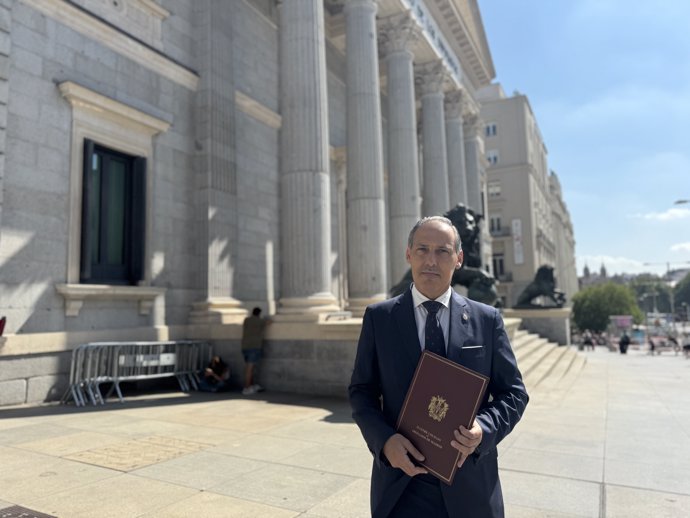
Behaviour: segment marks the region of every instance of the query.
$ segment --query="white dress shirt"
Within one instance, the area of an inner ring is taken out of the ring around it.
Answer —
[[[425,331],[426,319],[428,312],[422,304],[430,299],[419,292],[413,283],[411,290],[413,301],[415,317],[419,340],[423,351],[425,348]],[[443,294],[434,300],[442,304],[442,306],[437,313],[436,317],[440,324],[443,332],[446,351],[447,353],[447,347],[449,335],[450,313],[450,301],[452,288],[450,287]]]

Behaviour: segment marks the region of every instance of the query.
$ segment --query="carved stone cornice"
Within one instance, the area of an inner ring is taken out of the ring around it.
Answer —
[[[415,73],[415,84],[420,96],[442,93],[446,82],[449,81],[450,77],[441,60],[438,60],[422,64],[415,65],[414,71]]]
[[[413,19],[409,10],[408,11],[384,18],[379,21],[379,48],[382,55],[385,56],[395,52],[411,51],[412,46],[419,40],[420,34],[419,28],[417,24]]]

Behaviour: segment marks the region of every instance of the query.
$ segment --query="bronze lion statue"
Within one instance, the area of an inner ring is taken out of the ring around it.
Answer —
[[[564,292],[556,289],[556,282],[554,274],[554,270],[553,266],[543,265],[538,269],[534,279],[523,291],[518,298],[515,308],[532,308],[555,307],[563,307],[566,301]],[[552,301],[553,305],[536,304],[532,301],[539,296],[546,297]]]

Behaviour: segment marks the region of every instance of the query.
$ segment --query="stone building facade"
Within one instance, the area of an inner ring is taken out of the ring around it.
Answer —
[[[258,305],[273,315],[261,380],[268,388],[341,394],[348,381],[363,307],[382,298],[407,269],[403,254],[408,230],[421,215],[441,214],[460,201],[483,215],[486,204],[486,179],[480,106],[474,93],[491,82],[495,74],[476,0],[206,0],[0,0],[0,314],[8,318],[0,345],[0,405],[59,398],[66,386],[71,351],[77,344],[94,341],[198,338],[211,341],[233,366],[233,377],[240,371],[239,326],[248,309]],[[483,256],[492,256],[489,234],[485,230]]]
[[[488,166],[488,227],[492,238],[493,272],[500,282],[498,290],[505,306],[512,307],[524,289],[533,279],[538,268],[543,265],[553,266],[557,288],[565,292],[569,306],[578,287],[575,259],[575,245],[574,230],[557,175],[549,170],[547,149],[527,96],[519,94],[507,97],[499,84],[493,84],[479,91]]]

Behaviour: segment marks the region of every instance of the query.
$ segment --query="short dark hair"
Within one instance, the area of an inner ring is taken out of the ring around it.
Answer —
[[[261,308],[257,307],[254,307],[252,311],[252,315],[257,316],[259,316],[260,315],[262,311]]]
[[[451,221],[451,220],[443,216],[428,216],[430,217],[425,217],[418,220],[411,230],[408,237],[408,248],[412,248],[415,233],[420,227],[429,222],[433,221],[437,221],[450,226],[454,234],[454,249],[456,253],[459,253],[462,249],[461,239],[458,231]]]

